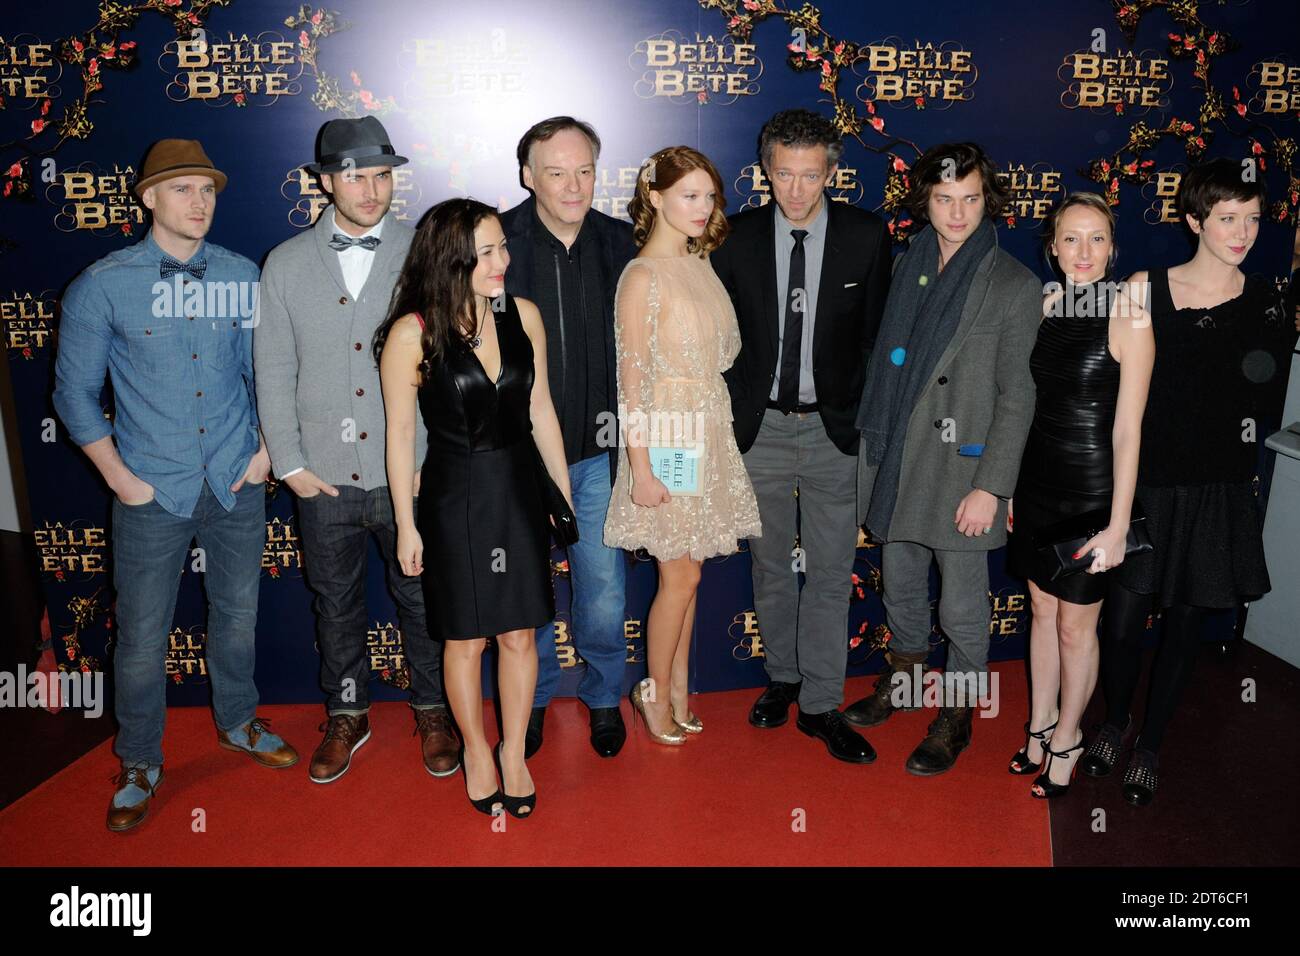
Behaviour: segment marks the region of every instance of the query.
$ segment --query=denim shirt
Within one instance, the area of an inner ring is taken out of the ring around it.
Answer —
[[[252,309],[260,270],[251,260],[211,243],[203,243],[189,262],[206,259],[207,269],[201,281],[181,271],[165,280],[160,277],[161,250],[150,233],[142,240],[92,263],[73,281],[62,298],[53,402],[73,441],[82,447],[111,434],[129,471],[155,488],[156,500],[168,513],[190,518],[206,481],[225,510],[233,510],[236,498],[230,487],[241,478],[259,445],[252,363]],[[107,370],[113,390],[116,417],[109,422],[100,401]]]

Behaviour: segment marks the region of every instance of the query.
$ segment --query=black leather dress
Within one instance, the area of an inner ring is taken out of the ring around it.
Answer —
[[[506,310],[493,313],[501,354],[501,374],[494,384],[473,350],[458,342],[436,361],[419,392],[419,407],[428,431],[428,452],[423,464],[417,524],[423,541],[423,579],[429,634],[441,639],[469,639],[545,625],[556,616],[550,569],[550,533],[535,469],[531,431],[530,400],[534,377],[534,355],[513,297],[506,296]]]
[[[1104,282],[1082,287],[1066,286],[1071,305],[1043,318],[1030,361],[1037,394],[1035,411],[1013,500],[1013,530],[1008,543],[1008,571],[1033,582],[1043,590],[1073,604],[1091,604],[1105,597],[1107,572],[1092,574],[1083,571],[1051,581],[1052,564],[1041,559],[1034,538],[1043,530],[1076,514],[1101,509],[1109,512],[1113,487],[1112,432],[1119,388],[1120,365],[1109,352],[1109,288]]]

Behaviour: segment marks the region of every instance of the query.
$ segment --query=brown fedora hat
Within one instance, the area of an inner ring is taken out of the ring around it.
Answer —
[[[141,197],[145,189],[167,179],[192,175],[205,175],[213,179],[216,191],[219,192],[226,186],[227,176],[215,168],[198,140],[164,139],[154,144],[146,155],[140,176],[133,188],[137,197]]]

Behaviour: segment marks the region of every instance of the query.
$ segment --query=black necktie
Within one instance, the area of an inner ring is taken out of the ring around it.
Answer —
[[[786,413],[793,412],[798,404],[803,322],[803,314],[807,304],[805,285],[805,253],[803,241],[809,232],[802,229],[794,229],[790,232],[796,243],[791,253],[784,324],[781,339],[781,361],[778,398],[779,409]]]
[[[182,263],[178,260],[165,254],[160,261],[159,269],[161,279],[169,278],[179,272],[184,272],[192,275],[195,279],[202,280],[205,274],[207,264],[205,259],[200,259],[187,263]]]
[[[329,241],[329,247],[340,252],[354,246],[359,246],[372,252],[382,240],[374,236],[352,237],[341,234],[335,233]]]

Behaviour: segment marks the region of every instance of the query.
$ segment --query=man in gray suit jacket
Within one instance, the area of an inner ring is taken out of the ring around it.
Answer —
[[[333,200],[310,229],[273,248],[263,269],[254,346],[258,405],[274,474],[296,493],[307,580],[315,595],[322,686],[328,697],[325,737],[313,755],[308,775],[317,784],[334,781],[347,772],[352,754],[369,739],[366,582],[367,539],[374,534],[387,568],[387,577],[398,611],[424,765],[433,776],[449,776],[459,767],[458,748],[443,695],[440,646],[428,636],[420,578],[404,576],[396,561],[396,530],[386,471],[384,410],[378,370],[370,348],[375,329],[386,319],[394,287],[415,232],[389,212],[393,190],[392,167],[408,161],[395,153],[381,124],[374,118],[330,120],[320,132],[316,163],[307,165]],[[416,494],[428,436],[417,422]]]
[[[936,559],[942,578],[939,622],[950,643],[943,704],[926,737],[907,760],[907,770],[920,776],[946,772],[969,742],[974,699],[986,675],[989,625],[988,552],[1005,544],[1006,501],[1012,496],[1036,400],[1029,359],[1041,317],[1042,283],[998,245],[993,221],[1007,198],[992,163],[977,144],[959,143],[932,147],[913,166],[908,204],[917,219],[929,222],[897,262],[857,421],[862,433],[859,464],[859,516],[882,546],[884,600],[891,637],[886,669],[872,695],[847,709],[844,716],[861,727],[883,723],[898,707],[890,696],[896,681],[911,694],[930,647],[929,570]]]

